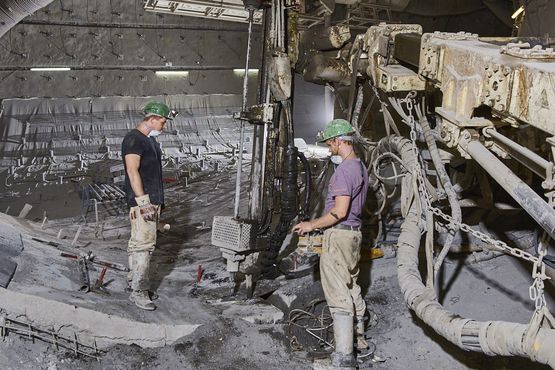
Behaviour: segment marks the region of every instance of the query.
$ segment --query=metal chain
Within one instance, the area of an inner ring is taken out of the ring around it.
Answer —
[[[413,96],[412,92],[407,95],[405,102],[407,106],[410,130],[410,136],[412,147],[413,155],[415,159],[415,172],[417,176],[418,190],[423,196],[425,203],[426,209],[430,210],[432,206],[431,203],[431,197],[429,193],[426,188],[424,177],[422,172],[422,168],[421,164],[419,160],[420,156],[417,146],[416,142],[417,134],[416,125],[416,121],[412,113],[414,105],[413,104]]]
[[[440,217],[446,221],[455,225],[459,226],[460,230],[468,233],[479,239],[487,244],[492,246],[494,249],[528,261],[535,263],[539,261],[538,257],[520,249],[510,247],[505,243],[503,241],[494,239],[488,235],[484,233],[474,229],[470,226],[464,223],[459,223],[454,220],[451,216],[446,214],[436,207],[431,207],[430,210],[432,213]]]
[[[536,311],[540,311],[542,308],[547,306],[544,294],[544,280],[549,278],[545,274],[545,263],[543,263],[543,259],[547,253],[547,249],[544,244],[545,232],[544,235],[540,240],[538,247],[538,257],[533,266],[532,273],[532,278],[534,278],[534,282],[529,289],[529,293],[530,299],[534,301]]]
[[[414,100],[414,92],[411,92],[401,101],[405,103],[408,111],[409,124],[411,128],[410,137],[415,160],[415,172],[417,176],[418,189],[423,196],[426,208],[425,209],[449,223],[450,226],[457,227],[461,230],[472,235],[483,242],[493,247],[492,249],[500,251],[518,258],[524,259],[533,263],[532,277],[534,281],[529,290],[530,299],[534,301],[536,312],[547,306],[544,294],[544,280],[549,279],[545,274],[545,263],[543,263],[543,257],[548,253],[542,242],[538,248],[538,257],[520,249],[510,247],[501,240],[497,240],[484,233],[474,229],[467,224],[454,220],[450,215],[446,214],[436,207],[432,206],[429,193],[426,188],[418,149],[416,143],[417,134],[416,131],[416,121],[413,114]]]

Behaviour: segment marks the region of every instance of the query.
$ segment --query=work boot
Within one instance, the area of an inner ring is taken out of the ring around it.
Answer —
[[[141,290],[137,290],[132,292],[129,298],[136,306],[142,309],[151,311],[156,309],[156,305],[152,302],[148,294],[148,291]]]
[[[130,271],[127,274],[127,285],[125,289],[125,290],[128,294],[133,292],[132,285],[133,275],[135,268],[134,257],[134,253],[130,253],[128,256],[128,262]],[[157,300],[160,296],[155,292],[149,290],[148,293],[151,300]]]
[[[158,299],[159,299],[159,295],[155,292],[150,290],[148,290],[148,294],[151,300],[154,301]],[[130,293],[134,292],[129,283],[125,289],[125,292]]]
[[[151,300],[154,301],[159,299],[159,295],[155,292],[150,290],[148,290],[148,294]],[[133,289],[131,287],[130,282],[125,289],[125,292],[130,293],[134,292],[133,291]]]
[[[130,300],[134,302],[138,307],[147,310],[153,310],[157,307],[152,302],[148,292],[149,280],[149,276],[150,252],[135,252],[133,255],[133,276],[131,284],[131,287],[133,291],[130,296]]]
[[[369,345],[365,338],[365,332],[364,317],[360,316],[357,316],[356,319],[355,330],[357,343],[356,346],[357,350],[361,351],[369,349]]]
[[[332,314],[333,318],[333,321],[335,348],[334,352],[330,356],[332,365],[341,368],[356,368],[357,363],[353,354],[353,341],[354,335],[353,316],[346,312],[336,312]]]

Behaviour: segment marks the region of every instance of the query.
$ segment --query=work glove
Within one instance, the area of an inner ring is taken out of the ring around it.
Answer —
[[[148,194],[146,194],[135,198],[140,211],[141,216],[145,222],[154,221],[157,214],[157,210],[156,206],[150,203],[150,199]]]

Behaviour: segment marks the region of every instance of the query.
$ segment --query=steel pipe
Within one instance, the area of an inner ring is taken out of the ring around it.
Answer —
[[[266,180],[266,157],[268,141],[268,124],[253,126],[253,136],[251,163],[252,163],[250,176],[251,184],[251,190],[249,194],[248,219],[256,220],[265,225],[264,219],[268,219],[268,210],[263,207],[265,199],[264,185]],[[270,102],[270,94],[268,81],[269,77],[268,73],[271,56],[272,46],[270,38],[272,31],[270,27],[272,23],[272,12],[267,8],[263,8],[263,42],[262,49],[261,66],[259,75],[258,94],[257,104],[264,104]]]
[[[85,66],[75,65],[64,65],[64,67],[68,67],[72,69],[70,70],[77,71],[119,70],[126,71],[232,71],[232,70],[240,67],[232,66],[204,65],[178,65],[172,66],[150,65],[145,65],[141,66],[137,65],[89,65]],[[17,71],[30,71],[30,68],[41,67],[56,67],[59,65],[53,64],[46,65],[40,65],[18,66],[13,65],[5,66],[0,66],[0,72]]]
[[[546,172],[552,165],[551,163],[529,149],[522,146],[496,131],[493,127],[488,127],[483,130],[483,132],[486,137],[490,137],[497,143],[501,144],[510,156],[544,179],[546,178]]]
[[[239,208],[241,188],[242,163],[243,157],[244,133],[244,121],[240,120],[240,131],[239,154],[237,165],[236,185],[235,192],[234,214],[234,218],[238,220],[239,214]],[[242,112],[245,112],[247,104],[248,94],[248,74],[251,50],[252,30],[254,9],[249,9],[248,37],[247,46],[244,77],[243,82]]]
[[[533,190],[522,180],[517,176],[492,153],[478,141],[472,140],[467,142],[461,141],[461,145],[466,152],[492,176],[527,213],[553,238],[555,238],[555,210],[548,204]]]
[[[243,24],[235,27],[226,25],[227,26],[214,26],[203,24],[198,25],[178,24],[166,24],[162,23],[156,24],[134,23],[111,23],[105,22],[71,21],[49,20],[26,19],[18,23],[21,24],[27,25],[48,26],[76,27],[91,28],[105,28],[128,29],[180,30],[203,31],[230,32],[248,32],[248,26]],[[258,26],[255,32],[259,32]]]

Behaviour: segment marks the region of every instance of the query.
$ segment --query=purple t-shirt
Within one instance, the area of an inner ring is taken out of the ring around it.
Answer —
[[[358,158],[354,159],[348,159],[339,164],[336,169],[329,182],[328,191],[325,206],[325,214],[335,205],[335,196],[351,196],[351,201],[347,217],[340,224],[357,227],[361,225],[361,216],[367,193],[368,187],[368,176],[366,166]]]

